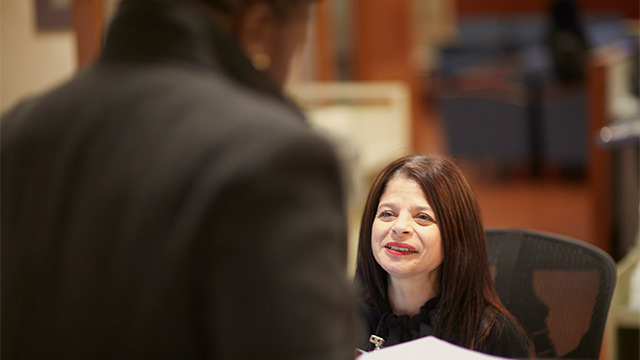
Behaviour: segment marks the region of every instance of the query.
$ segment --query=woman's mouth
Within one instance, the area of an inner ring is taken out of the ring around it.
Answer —
[[[384,246],[390,252],[394,254],[399,254],[404,255],[413,253],[417,253],[417,250],[413,249],[412,247],[395,245],[394,245],[389,244]]]

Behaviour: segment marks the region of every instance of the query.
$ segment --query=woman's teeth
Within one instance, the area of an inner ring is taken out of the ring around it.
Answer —
[[[390,245],[385,246],[385,247],[391,250],[403,252],[418,252],[409,248],[403,247],[401,247]]]

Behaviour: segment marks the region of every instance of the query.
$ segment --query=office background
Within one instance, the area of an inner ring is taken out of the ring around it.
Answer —
[[[309,43],[303,51],[289,90],[309,113],[313,124],[333,138],[344,159],[350,193],[351,238],[355,238],[360,209],[371,177],[385,161],[406,152],[446,153],[458,158],[477,190],[486,227],[518,227],[552,232],[597,245],[619,261],[624,259],[638,242],[638,141],[629,141],[607,146],[598,136],[602,128],[622,120],[638,118],[638,42],[640,9],[637,0],[582,0],[577,2],[590,22],[594,42],[585,82],[576,94],[548,86],[539,111],[548,114],[560,113],[554,124],[565,122],[567,114],[583,111],[575,124],[549,132],[545,142],[559,134],[559,150],[534,157],[529,146],[531,130],[528,126],[527,87],[512,79],[523,65],[538,66],[545,61],[537,40],[525,44],[504,40],[504,34],[522,34],[523,38],[541,35],[549,1],[403,0],[322,0],[319,5]],[[99,50],[100,30],[110,15],[116,0],[75,1],[71,0],[0,0],[0,111],[5,111],[25,96],[35,94],[61,82],[89,63]],[[480,121],[481,113],[470,111],[463,119],[477,115],[475,126],[459,132],[465,123],[456,123],[456,109],[487,105],[455,101],[472,96],[509,105],[500,111],[520,120],[489,125]],[[51,10],[69,11],[67,25],[48,27],[38,23],[37,9],[44,4]],[[564,108],[544,100],[565,98],[577,108]],[[578,140],[580,149],[574,157],[565,156],[577,148],[568,139]],[[508,144],[511,139],[513,148],[491,149],[496,143]],[[355,252],[355,241],[351,242],[351,260]],[[476,141],[479,148],[464,148]],[[582,136],[566,138],[575,131]],[[70,14],[72,8],[83,16]]]

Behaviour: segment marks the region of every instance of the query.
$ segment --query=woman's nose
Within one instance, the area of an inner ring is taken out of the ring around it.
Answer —
[[[395,222],[393,226],[392,231],[397,235],[407,234],[411,232],[411,228],[409,225],[409,221],[411,221],[405,217],[407,216],[399,216]]]

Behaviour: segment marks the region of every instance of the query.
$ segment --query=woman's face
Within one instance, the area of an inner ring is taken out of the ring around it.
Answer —
[[[406,177],[400,176],[394,178],[388,182],[385,192],[381,196],[376,215],[373,222],[371,244],[374,257],[380,266],[390,275],[391,279],[401,279],[412,278],[432,282],[437,281],[444,255],[439,227],[436,223],[434,212],[417,183]]]

